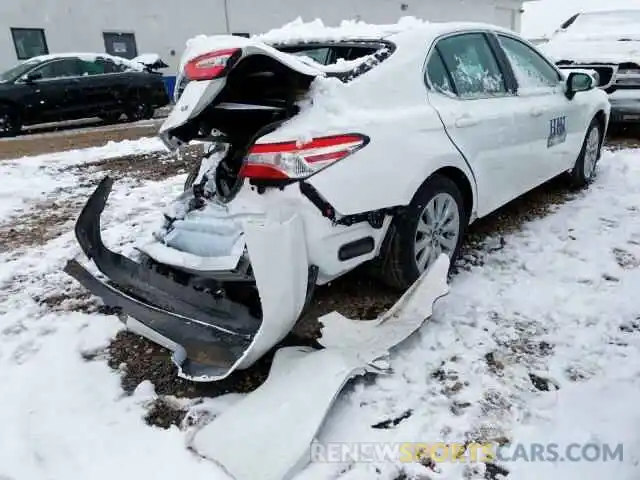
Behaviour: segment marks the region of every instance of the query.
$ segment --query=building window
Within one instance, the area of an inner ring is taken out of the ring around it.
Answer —
[[[103,34],[105,46],[105,50],[108,54],[129,59],[132,59],[138,56],[135,35],[132,33],[110,32],[104,32]]]
[[[46,41],[44,29],[32,28],[11,28],[11,32],[18,60],[25,60],[35,56],[44,55],[49,53],[48,47]]]

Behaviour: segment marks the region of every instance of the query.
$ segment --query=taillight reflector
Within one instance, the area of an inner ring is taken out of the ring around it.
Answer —
[[[241,52],[240,48],[234,48],[209,52],[194,58],[187,63],[185,67],[185,75],[190,80],[210,80],[224,76],[226,72],[240,56]]]
[[[367,144],[368,138],[359,134],[347,134],[316,138],[300,146],[297,142],[289,142],[262,144],[254,145],[248,153],[240,173],[241,177],[256,179],[274,180],[283,179],[298,179],[305,178],[318,171],[352,154]]]

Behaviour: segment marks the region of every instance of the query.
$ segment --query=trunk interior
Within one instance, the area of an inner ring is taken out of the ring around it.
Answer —
[[[245,59],[230,72],[225,86],[214,102],[193,121],[175,131],[175,135],[185,141],[197,139],[225,144],[227,152],[224,158],[218,165],[216,172],[216,184],[219,195],[223,198],[231,197],[239,185],[238,174],[247,151],[257,138],[274,129],[282,122],[296,115],[299,110],[296,104],[308,91],[312,81],[315,77],[303,74],[291,69],[273,58],[262,55],[255,55]]]

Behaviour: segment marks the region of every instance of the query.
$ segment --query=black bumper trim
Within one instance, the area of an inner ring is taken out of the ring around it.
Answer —
[[[189,377],[210,376],[219,376],[233,367],[249,347],[261,324],[261,320],[253,317],[245,306],[223,298],[216,298],[212,295],[175,282],[170,278],[107,249],[102,240],[100,230],[100,217],[114,182],[107,176],[101,182],[84,207],[77,221],[75,229],[77,240],[85,253],[108,279],[108,283],[99,280],[75,260],[69,260],[63,270],[92,293],[102,299],[106,305],[113,307],[137,320],[160,336],[178,345],[183,351],[180,367]]]
[[[251,315],[246,307],[223,298],[216,298],[210,294],[198,291],[189,286],[182,285],[169,278],[108,249],[103,243],[100,231],[100,216],[105,207],[113,182],[111,178],[105,177],[90,198],[80,214],[75,227],[76,237],[82,249],[88,257],[94,261],[99,270],[122,290],[144,301],[164,310],[207,322],[212,316],[217,320],[212,327],[224,332],[245,335],[256,331],[261,322]]]
[[[70,260],[63,270],[92,293],[102,299],[104,303],[134,318],[158,334],[179,345],[185,351],[186,359],[180,366],[187,375],[197,377],[202,375],[213,376],[222,375],[237,362],[250,345],[252,339],[218,331],[203,323],[153,306],[136,299],[114,286],[109,285],[96,278],[75,260]]]

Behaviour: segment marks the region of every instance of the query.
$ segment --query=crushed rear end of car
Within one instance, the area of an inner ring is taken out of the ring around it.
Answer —
[[[333,227],[330,212],[322,211],[324,205],[311,201],[309,190],[300,179],[360,150],[369,141],[365,136],[347,133],[308,141],[304,148],[296,141],[261,146],[255,142],[298,114],[315,78],[328,75],[321,67],[255,41],[221,36],[214,47],[194,55],[184,67],[189,80],[172,112],[160,129],[160,137],[172,151],[193,140],[208,142],[208,151],[184,192],[165,213],[165,224],[150,243],[138,247],[141,258],[137,261],[110,250],[102,240],[100,219],[114,182],[106,177],[90,198],[76,222],[75,234],[83,251],[103,275],[98,276],[74,259],[68,262],[65,271],[116,311],[129,329],[171,350],[180,376],[196,381],[221,381],[237,369],[247,368],[288,335],[311,297],[319,275],[309,250],[308,229]],[[374,61],[382,61],[389,53],[382,42],[359,42]],[[342,243],[360,235],[336,230]],[[337,71],[334,76],[356,76],[350,65],[345,71]],[[360,71],[367,71],[374,62],[369,61]],[[275,190],[279,196],[265,194],[265,190]]]

